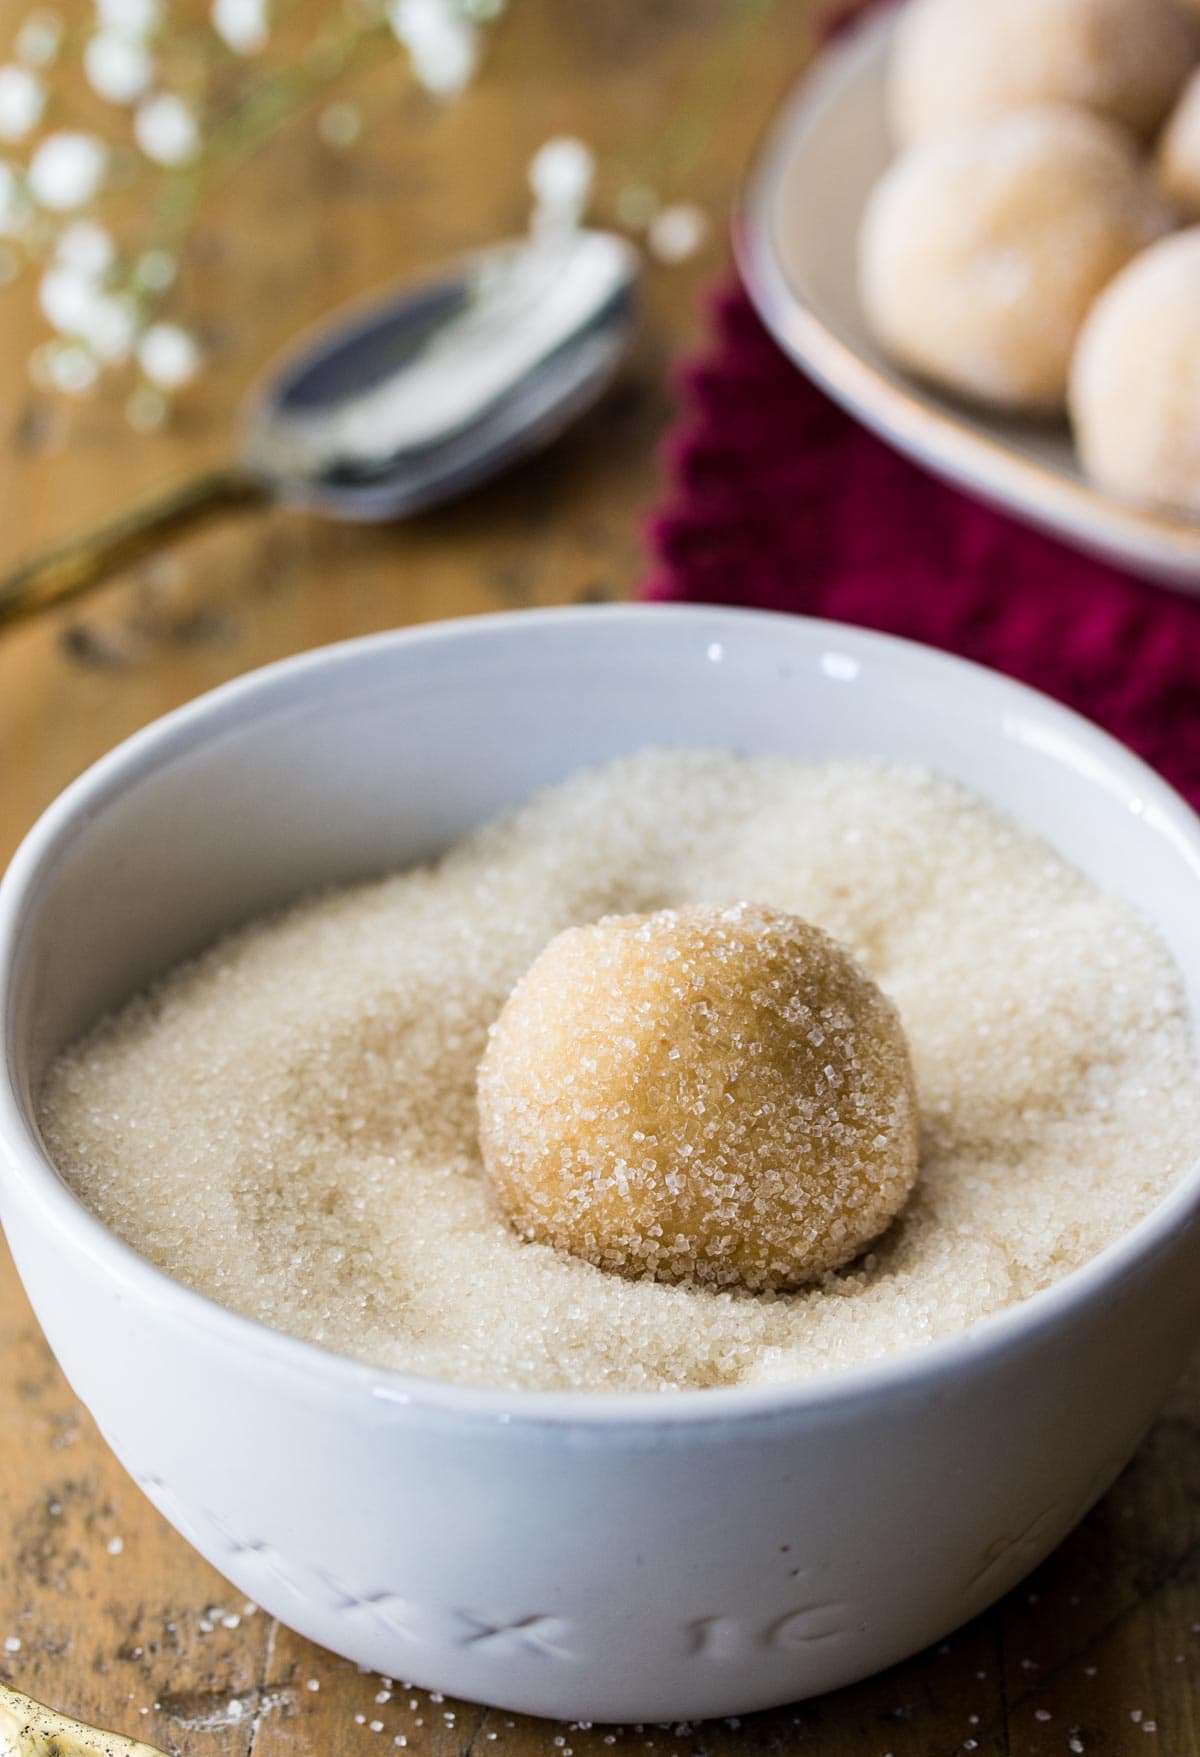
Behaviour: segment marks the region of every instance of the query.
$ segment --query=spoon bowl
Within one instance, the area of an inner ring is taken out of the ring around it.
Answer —
[[[635,324],[639,256],[626,240],[606,232],[543,224],[530,237],[501,243],[458,259],[431,276],[334,316],[276,360],[244,412],[240,445],[231,465],[186,483],[0,580],[0,627],[70,599],[218,513],[283,504],[344,521],[375,522],[406,517],[459,495],[548,444],[592,405],[609,385],[626,355]]]
[[[278,498],[337,518],[368,522],[406,516],[455,496],[549,443],[592,404],[611,381],[625,354],[633,328],[637,257],[632,245],[611,233],[576,231],[542,240],[520,240],[468,256],[426,283],[386,297],[326,325],[277,360],[249,413],[244,452],[247,468],[271,482]]]

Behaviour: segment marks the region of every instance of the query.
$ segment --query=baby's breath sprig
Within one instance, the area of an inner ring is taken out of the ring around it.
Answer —
[[[29,268],[38,275],[39,304],[50,334],[30,360],[36,383],[76,397],[93,390],[108,373],[133,373],[126,409],[135,427],[151,428],[165,419],[171,397],[195,377],[202,363],[202,348],[191,330],[168,313],[181,248],[196,204],[209,189],[295,115],[371,58],[405,51],[416,79],[439,98],[455,97],[470,82],[479,62],[483,30],[503,9],[504,0],[344,0],[334,17],[322,6],[304,41],[304,0],[210,0],[202,17],[169,0],[63,0],[61,7],[39,4],[18,22],[8,44],[0,46],[0,286]],[[324,108],[318,125],[332,144],[350,144],[356,113],[345,103]],[[272,35],[286,30],[289,53],[271,62]],[[145,186],[146,201],[129,199]]]

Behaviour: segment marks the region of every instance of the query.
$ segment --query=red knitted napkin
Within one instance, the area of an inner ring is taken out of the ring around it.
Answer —
[[[647,597],[786,610],[841,620],[920,640],[1001,670],[1066,702],[1126,742],[1200,807],[1200,605],[1092,561],[945,486],[877,440],[836,407],[779,352],[740,291],[726,292],[716,304],[716,351],[683,374],[687,413],[668,450],[670,490],[650,529],[656,567],[644,590]]]

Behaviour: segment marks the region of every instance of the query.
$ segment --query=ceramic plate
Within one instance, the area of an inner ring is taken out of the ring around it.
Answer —
[[[1180,590],[1200,594],[1200,524],[1166,512],[1139,509],[1097,492],[1083,477],[1065,426],[1028,423],[966,407],[911,378],[885,358],[872,339],[857,296],[856,241],[865,200],[893,154],[885,116],[885,69],[896,15],[890,10],[873,16],[830,48],[787,103],[749,180],[735,228],[739,267],[757,310],[786,352],[845,408],[898,449],[965,490],[1093,554]]]

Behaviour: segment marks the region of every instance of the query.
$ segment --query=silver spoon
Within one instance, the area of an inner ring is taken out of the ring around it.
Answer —
[[[433,277],[335,317],[277,361],[246,408],[237,456],[229,466],[197,478],[0,579],[0,626],[64,602],[218,512],[281,503],[363,523],[404,517],[458,495],[551,441],[597,399],[621,363],[632,333],[639,257],[626,240],[600,231],[548,228],[532,237],[501,244],[456,261]]]

